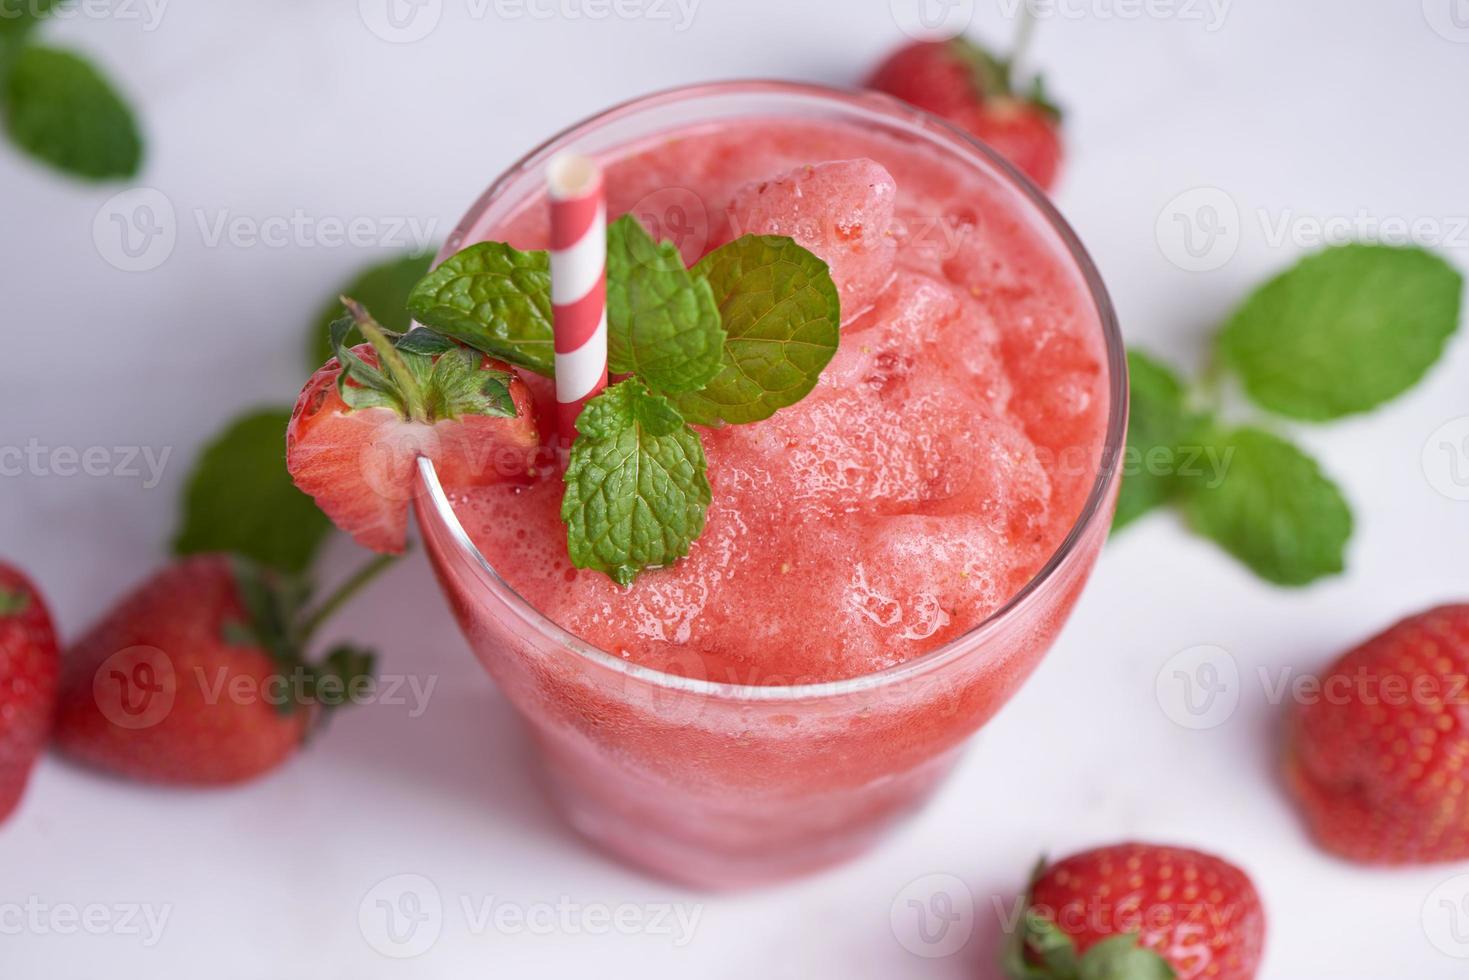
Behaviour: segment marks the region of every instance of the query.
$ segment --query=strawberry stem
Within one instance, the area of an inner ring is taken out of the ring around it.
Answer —
[[[402,556],[393,554],[379,554],[362,566],[333,593],[313,610],[304,616],[297,632],[298,641],[303,647],[317,629],[333,615],[357,593]]]
[[[343,295],[340,300],[352,316],[358,328],[377,353],[381,368],[389,375],[400,390],[409,419],[421,423],[431,423],[425,395],[416,378],[383,329],[360,303],[349,297]]]
[[[1018,77],[1017,67],[1027,52],[1034,34],[1036,20],[1029,0],[1022,0],[1015,35],[1009,54],[1004,60],[1006,68],[1007,81],[1013,84],[1013,80]]]

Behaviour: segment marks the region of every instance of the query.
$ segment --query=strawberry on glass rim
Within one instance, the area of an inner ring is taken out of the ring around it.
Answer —
[[[1001,58],[961,36],[947,41],[921,41],[908,44],[891,54],[868,79],[866,87],[892,95],[953,123],[994,148],[1044,190],[1052,189],[1064,154],[1059,130],[1061,110],[1048,99],[1042,78],[1037,74],[1022,84],[1017,77],[1016,63],[1030,31],[1028,19],[1010,57]]]
[[[531,467],[540,442],[531,392],[508,365],[424,328],[397,335],[380,326],[359,303],[344,297],[349,314],[331,326],[331,343],[337,355],[311,376],[298,397],[287,432],[287,465],[296,486],[309,495],[339,528],[373,551],[397,553],[404,551],[415,459],[429,457],[446,491],[523,479]],[[368,342],[348,348],[345,341],[354,325]]]

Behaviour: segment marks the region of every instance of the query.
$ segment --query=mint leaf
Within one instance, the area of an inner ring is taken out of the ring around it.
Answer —
[[[1136,934],[1124,934],[1108,937],[1090,947],[1077,963],[1075,977],[1079,980],[1175,980],[1177,975],[1172,967],[1158,953],[1139,945]]]
[[[626,587],[643,568],[668,565],[687,554],[690,544],[702,533],[711,496],[701,440],[669,402],[637,380],[627,378],[588,402],[576,423],[580,434],[571,447],[561,514],[568,528],[568,548],[574,566],[602,571]]]
[[[183,518],[172,544],[174,553],[229,552],[287,572],[297,572],[307,567],[332,525],[311,500],[294,486],[286,468],[284,437],[291,411],[271,408],[254,412],[236,420],[202,452],[186,487]]]
[[[1189,480],[1182,503],[1191,525],[1200,533],[1216,541],[1263,578],[1279,585],[1302,585],[1344,569],[1344,549],[1352,531],[1352,513],[1337,487],[1311,458],[1290,443],[1260,429],[1245,427],[1208,437],[1224,466],[1222,479]]]
[[[608,228],[607,283],[608,351],[610,370],[616,374],[636,374],[656,390],[668,393],[694,392],[710,382],[722,370],[725,333],[708,281],[694,277],[684,265],[677,247],[670,242],[656,243],[633,215],[623,215]]]
[[[1126,448],[1123,461],[1123,480],[1119,493],[1113,525],[1114,531],[1173,498],[1179,489],[1179,468],[1198,444],[1200,431],[1207,420],[1203,415],[1190,411],[1186,404],[1186,389],[1172,369],[1141,351],[1131,350],[1128,354],[1130,405]]]
[[[9,68],[24,46],[29,35],[40,20],[46,16],[54,5],[53,0],[0,0],[0,77],[8,74]]]
[[[332,323],[346,312],[338,298],[341,294],[351,296],[372,311],[379,323],[388,330],[398,333],[407,333],[411,324],[407,306],[409,295],[415,285],[429,272],[433,257],[430,252],[419,255],[401,256],[363,269],[351,282],[333,293],[331,301],[324,305],[313,322],[310,338],[309,369],[314,370],[335,354],[329,342],[329,330]],[[362,342],[360,334],[353,328],[347,339],[348,346]]]
[[[548,252],[521,252],[499,241],[471,245],[440,264],[411,290],[407,309],[417,321],[489,354],[548,377],[554,376],[554,347]]]
[[[1437,359],[1458,324],[1463,276],[1444,260],[1422,249],[1359,244],[1329,249],[1309,257],[1257,290],[1229,321],[1218,339],[1221,356],[1240,376],[1249,395],[1262,406],[1285,416],[1323,421],[1366,410],[1397,396],[1417,382]]]
[[[3,102],[7,130],[14,143],[33,156],[65,172],[88,179],[128,178],[137,172],[141,157],[141,140],[131,111],[105,78],[89,62],[71,53],[28,44],[16,54],[4,79]]]
[[[839,339],[840,301],[826,263],[787,237],[748,235],[726,244],[703,258],[692,270],[709,281],[727,333],[721,372],[701,391],[681,395],[674,401],[688,420],[701,424],[744,423],[762,420],[807,395],[836,351]]]

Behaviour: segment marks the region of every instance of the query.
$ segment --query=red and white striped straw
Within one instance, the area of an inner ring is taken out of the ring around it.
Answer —
[[[547,171],[551,219],[551,246],[550,257],[555,357],[554,361],[559,433],[563,445],[569,445],[576,435],[574,423],[585,402],[606,388],[608,379],[606,297],[606,206],[602,171],[596,162],[582,155],[562,154],[552,160]]]

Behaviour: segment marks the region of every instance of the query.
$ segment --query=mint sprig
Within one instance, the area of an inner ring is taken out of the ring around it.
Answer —
[[[700,438],[671,404],[637,379],[626,379],[589,401],[578,419],[579,434],[571,449],[561,513],[567,526],[569,553],[575,566],[603,571],[624,587],[644,568],[668,565],[687,554],[691,543],[702,533],[712,495],[706,475],[707,464]]]
[[[631,215],[609,224],[607,277],[609,369],[628,377],[587,403],[576,425],[580,434],[570,450],[562,512],[572,564],[604,572],[624,586],[643,569],[666,565],[685,555],[702,530],[711,499],[701,438],[691,424],[717,425],[758,421],[808,395],[837,349],[841,302],[825,262],[786,236],[746,236],[720,247],[688,270],[674,244],[655,241]],[[502,242],[473,244],[445,261],[412,289],[407,307],[416,320],[477,350],[547,376],[555,375],[548,253],[519,251]],[[344,359],[366,399],[385,398],[376,378]],[[398,345],[411,344],[422,331],[412,331]]]
[[[709,281],[685,268],[677,247],[670,242],[656,242],[633,215],[624,215],[608,227],[607,280],[608,351],[611,373],[638,375],[654,389],[669,394],[698,391],[722,371],[726,335]]]
[[[1325,420],[1369,409],[1407,390],[1429,370],[1458,324],[1462,277],[1438,257],[1421,249],[1355,244],[1328,249],[1308,257],[1260,288],[1230,317],[1219,338],[1220,366],[1237,372],[1245,393],[1265,409],[1298,419]],[[1193,529],[1219,544],[1267,582],[1296,587],[1342,571],[1354,521],[1344,494],[1311,456],[1279,434],[1254,425],[1224,425],[1218,411],[1193,407],[1210,399],[1203,387],[1186,385],[1169,367],[1136,350],[1129,354],[1132,402],[1127,452],[1114,529],[1165,503],[1178,504]]]
[[[1265,284],[1251,296],[1226,324],[1218,339],[1220,357],[1238,375],[1249,395],[1261,406],[1285,416],[1314,421],[1333,419],[1374,408],[1413,387],[1437,360],[1459,321],[1463,276],[1439,256],[1422,249],[1356,244],[1320,251]]]
[[[422,324],[498,358],[547,377],[554,376],[554,345],[548,252],[523,252],[499,241],[474,244],[447,259],[420,281],[409,294],[408,311]]]
[[[687,418],[704,425],[749,423],[769,418],[777,409],[797,403],[813,389],[820,374],[836,352],[839,340],[840,300],[826,263],[787,236],[747,236],[734,240],[702,258],[692,270],[710,283],[728,337],[723,348],[723,369],[703,388],[675,399]]]

